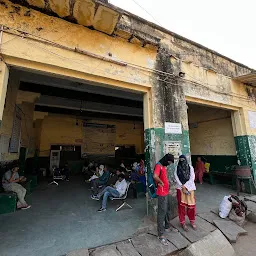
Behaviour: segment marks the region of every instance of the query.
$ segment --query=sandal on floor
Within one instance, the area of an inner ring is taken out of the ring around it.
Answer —
[[[184,231],[186,232],[190,231],[189,230],[186,224],[183,224],[181,225]]]
[[[193,229],[193,230],[197,230],[197,226],[195,224],[191,224],[191,225]]]
[[[162,245],[168,246],[168,244],[169,244],[167,239],[162,237],[163,238],[160,237],[158,238]]]
[[[169,229],[165,229],[165,230],[167,233],[172,232],[177,233],[179,231],[177,229],[173,228],[167,228]]]

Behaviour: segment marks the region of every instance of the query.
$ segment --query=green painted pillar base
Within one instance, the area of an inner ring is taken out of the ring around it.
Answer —
[[[235,137],[236,148],[237,152],[237,156],[241,166],[246,166],[246,165],[251,167],[251,169],[254,180],[256,180],[256,136],[250,135],[246,135],[244,136],[239,136]]]
[[[187,130],[183,130],[182,134],[165,134],[165,128],[153,128],[145,130],[145,165],[147,169],[147,178],[153,173],[155,165],[165,154],[165,144],[168,142],[176,142],[181,144],[179,155],[183,154],[187,156],[188,160],[190,160],[190,151],[189,134]],[[177,200],[176,200],[174,183],[172,181],[174,178],[174,172],[175,166],[170,166],[168,169],[168,173],[170,184],[170,191],[173,193],[169,197],[171,208],[170,214],[172,218],[176,217],[178,212],[177,211]],[[150,217],[156,220],[157,212],[157,199],[152,199],[148,197],[148,212]]]

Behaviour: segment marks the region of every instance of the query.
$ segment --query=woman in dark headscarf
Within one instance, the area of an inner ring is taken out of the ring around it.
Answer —
[[[182,226],[185,231],[189,231],[188,230],[185,219],[186,211],[187,208],[187,215],[189,219],[193,229],[196,229],[195,221],[196,209],[196,204],[195,200],[194,191],[196,190],[195,181],[194,183],[195,177],[194,168],[190,165],[189,165],[185,156],[181,155],[179,158],[179,162],[175,172],[175,176],[177,184],[177,193],[178,209],[179,219]]]

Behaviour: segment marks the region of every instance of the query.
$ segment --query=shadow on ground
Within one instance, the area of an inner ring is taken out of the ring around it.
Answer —
[[[128,202],[134,209],[123,209],[117,212],[115,210],[119,203],[110,201],[106,212],[98,213],[97,210],[100,206],[100,202],[91,200],[89,188],[80,177],[75,177],[69,182],[61,182],[59,186],[43,184],[38,189],[28,196],[28,202],[32,205],[31,209],[24,211],[18,211],[12,214],[0,215],[0,233],[1,241],[0,246],[1,256],[58,256],[63,255],[70,251],[81,248],[89,248],[122,240],[131,237],[137,230],[141,224],[146,213],[146,202],[145,197],[137,199],[129,199]]]

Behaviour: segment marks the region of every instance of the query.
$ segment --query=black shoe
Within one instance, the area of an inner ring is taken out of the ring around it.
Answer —
[[[102,206],[98,211],[98,212],[102,212],[106,211],[106,208],[102,208]]]

